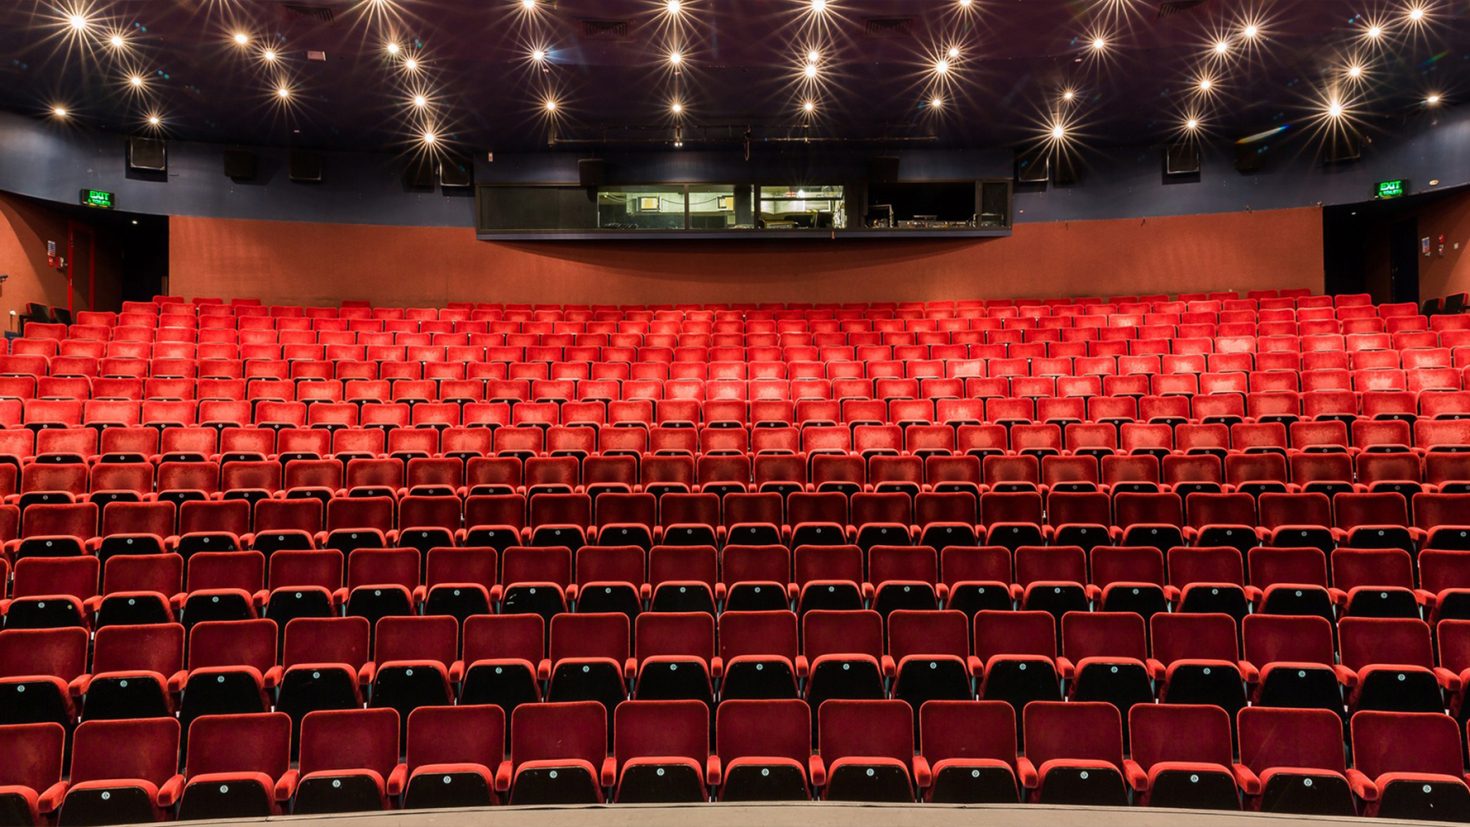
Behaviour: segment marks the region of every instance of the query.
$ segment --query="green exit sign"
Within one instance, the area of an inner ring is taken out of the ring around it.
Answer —
[[[1379,199],[1388,199],[1401,197],[1406,194],[1408,181],[1402,179],[1377,182],[1375,197]]]
[[[80,203],[84,206],[100,209],[113,209],[115,205],[114,193],[93,189],[82,189],[80,193]]]

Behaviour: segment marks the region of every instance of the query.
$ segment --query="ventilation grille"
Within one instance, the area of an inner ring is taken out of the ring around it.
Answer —
[[[1205,4],[1208,0],[1162,0],[1159,5],[1157,16],[1161,18],[1192,11]]]
[[[626,20],[597,20],[585,19],[581,21],[583,38],[588,40],[619,41],[628,39],[630,27]]]
[[[887,18],[869,18],[865,20],[865,33],[867,37],[886,38],[903,38],[911,35],[914,21],[913,17],[891,17]]]
[[[283,10],[293,15],[308,18],[321,23],[332,23],[335,19],[335,9],[328,5],[294,2],[284,2],[279,5]]]

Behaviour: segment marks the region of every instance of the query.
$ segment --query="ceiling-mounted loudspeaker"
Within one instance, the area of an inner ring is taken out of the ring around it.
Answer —
[[[289,155],[288,170],[288,176],[290,180],[295,182],[318,183],[323,180],[323,160],[320,154],[298,150],[292,150]]]
[[[1166,146],[1164,152],[1164,174],[1171,176],[1197,175],[1201,169],[1199,145],[1193,141],[1182,141]]]
[[[587,158],[578,160],[579,185],[584,188],[595,188],[603,185],[606,175],[606,162],[599,158]]]
[[[1024,184],[1046,184],[1050,177],[1049,160],[1043,148],[1036,148],[1027,150],[1016,150],[1014,162],[1014,173],[1016,182]]]
[[[473,167],[471,161],[467,158],[450,157],[442,160],[439,166],[439,184],[445,188],[466,188],[473,185]]]
[[[889,184],[898,182],[900,168],[900,159],[896,156],[874,156],[869,159],[869,183]]]
[[[229,178],[235,181],[254,181],[258,174],[258,156],[253,152],[242,150],[226,150],[223,155],[224,165],[224,174]]]
[[[158,139],[134,137],[128,139],[127,148],[127,164],[130,170],[154,172],[167,172],[167,152],[165,142]]]
[[[432,159],[420,157],[410,161],[404,169],[404,186],[413,189],[430,189],[434,187],[436,175],[435,164]]]

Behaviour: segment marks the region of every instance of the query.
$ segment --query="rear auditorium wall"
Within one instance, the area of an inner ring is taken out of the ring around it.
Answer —
[[[184,296],[257,297],[268,302],[333,305],[346,298],[372,299],[378,305],[435,306],[454,301],[651,304],[673,303],[878,301],[1095,295],[1323,287],[1321,209],[1307,208],[1185,216],[1019,224],[1010,238],[950,240],[738,241],[645,241],[498,243],[478,241],[470,229],[307,223],[175,216],[170,227],[171,292]]]

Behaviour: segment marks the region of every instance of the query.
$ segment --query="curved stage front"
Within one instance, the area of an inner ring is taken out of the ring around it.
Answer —
[[[561,807],[507,807],[408,811],[272,818],[267,821],[296,825],[320,824],[324,827],[605,827],[1173,827],[1186,822],[1192,827],[1369,827],[1374,824],[1437,824],[1442,823],[1342,817],[1325,817],[1171,809],[1066,807],[1041,805],[875,805],[815,802],[811,803],[673,805],[624,805]],[[261,823],[253,818],[212,822],[193,822],[198,825]]]

